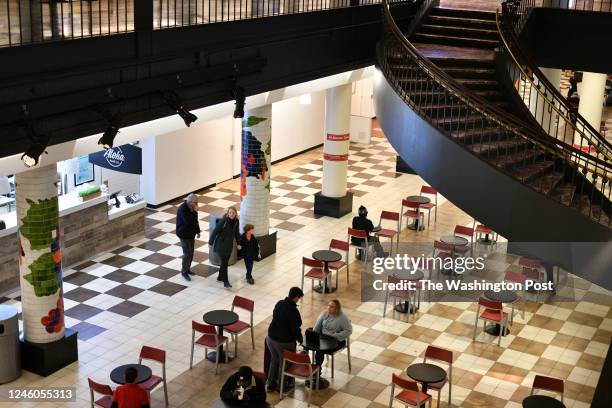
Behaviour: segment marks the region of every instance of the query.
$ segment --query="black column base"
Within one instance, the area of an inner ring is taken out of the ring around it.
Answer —
[[[400,173],[409,174],[417,174],[400,156],[396,156],[396,172]]]
[[[21,364],[23,369],[44,377],[46,377],[74,362],[78,361],[78,354],[77,333],[74,329],[65,328],[65,337],[51,343],[37,344],[39,343],[30,343],[25,341],[21,332],[20,339]]]
[[[262,236],[256,236],[259,243],[261,256],[263,259],[271,255],[276,253],[277,230],[269,230],[269,234]]]
[[[317,215],[328,216],[336,218],[340,218],[348,213],[352,212],[353,193],[349,192],[343,197],[329,197],[323,196],[321,192],[319,192],[314,195],[314,213]]]

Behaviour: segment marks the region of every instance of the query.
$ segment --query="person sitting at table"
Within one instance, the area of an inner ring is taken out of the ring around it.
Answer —
[[[324,354],[331,354],[346,347],[346,342],[352,332],[352,326],[351,322],[348,318],[342,311],[340,301],[335,299],[328,303],[327,309],[320,314],[313,329],[314,331],[324,335],[334,337],[338,342],[338,348],[324,352],[322,351],[317,351],[315,355],[315,364],[320,365],[323,363],[324,358]]]
[[[253,406],[257,404],[262,404],[266,402],[266,393],[264,381],[254,375],[252,369],[247,366],[241,366],[237,372],[233,374],[227,379],[220,392],[220,398],[227,402],[242,404],[245,406]],[[241,386],[243,390],[243,395],[240,399],[241,390]]]
[[[368,236],[367,240],[369,245],[373,246],[375,252],[377,257],[382,258],[386,257],[390,254],[384,251],[379,241],[378,237],[369,235],[374,231],[374,226],[371,220],[367,218],[368,212],[367,208],[362,205],[359,207],[358,216],[354,217],[352,221],[352,228],[365,231]],[[363,238],[351,237],[351,241],[353,245],[363,245]],[[361,259],[364,255],[361,250],[358,250],[358,258]]]
[[[114,393],[111,408],[150,408],[148,392],[137,384],[135,383],[138,373],[135,367],[128,367],[125,372],[125,385],[118,386]]]

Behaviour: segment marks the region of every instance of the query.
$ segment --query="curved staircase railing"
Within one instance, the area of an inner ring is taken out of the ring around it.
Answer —
[[[612,161],[612,146],[576,109],[572,108],[556,87],[550,82],[521,46],[515,28],[515,21],[516,15],[512,12],[508,2],[503,2],[502,7],[502,14],[496,13],[496,22],[501,41],[500,52],[507,56],[506,70],[515,85],[515,89],[532,113],[534,118],[546,133],[559,140],[583,150],[587,150],[595,156],[608,161]]]
[[[409,6],[407,2],[383,0],[383,34],[377,48],[377,54],[379,66],[388,83],[407,105],[440,131],[486,161],[497,169],[522,182],[521,175],[508,170],[494,159],[503,153],[506,160],[516,160],[537,167],[542,160],[554,162],[557,170],[574,178],[580,176],[576,170],[585,175],[589,172],[599,182],[591,187],[579,182],[580,188],[585,190],[589,197],[587,214],[593,219],[602,223],[601,204],[609,203],[611,194],[610,181],[612,170],[611,163],[555,138],[519,120],[476,95],[454,80],[416,49],[397,25],[393,17],[392,9]],[[553,198],[566,205],[570,205],[572,201],[561,196]],[[429,9],[435,0],[425,0],[420,7]],[[603,223],[610,226],[610,218],[605,216]],[[509,150],[518,153],[508,155]]]

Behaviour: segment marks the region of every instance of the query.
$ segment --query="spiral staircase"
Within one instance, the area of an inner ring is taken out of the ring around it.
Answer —
[[[474,218],[486,224],[513,242],[551,242],[555,245],[531,245],[530,253],[608,286],[612,286],[612,281],[603,268],[588,261],[611,249],[612,237],[610,183],[612,150],[608,142],[575,113],[535,67],[529,66],[529,57],[522,51],[515,32],[525,17],[503,5],[504,16],[489,12],[440,8],[436,1],[423,0],[414,21],[400,28],[392,16],[406,4],[384,0],[384,32],[377,51],[379,72],[375,81],[375,97],[378,118],[385,133],[401,157],[429,183]],[[528,86],[535,91],[528,98],[519,92]],[[590,250],[585,243],[596,242]]]

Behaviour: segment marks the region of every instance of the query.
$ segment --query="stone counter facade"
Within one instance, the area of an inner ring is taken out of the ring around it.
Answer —
[[[80,263],[105,251],[121,246],[126,242],[142,237],[144,233],[144,209],[137,210],[109,221],[107,203],[103,203],[60,217],[60,225],[62,261],[65,268]],[[18,244],[18,237],[15,233],[10,235],[0,238],[0,294],[17,289],[19,285]]]

